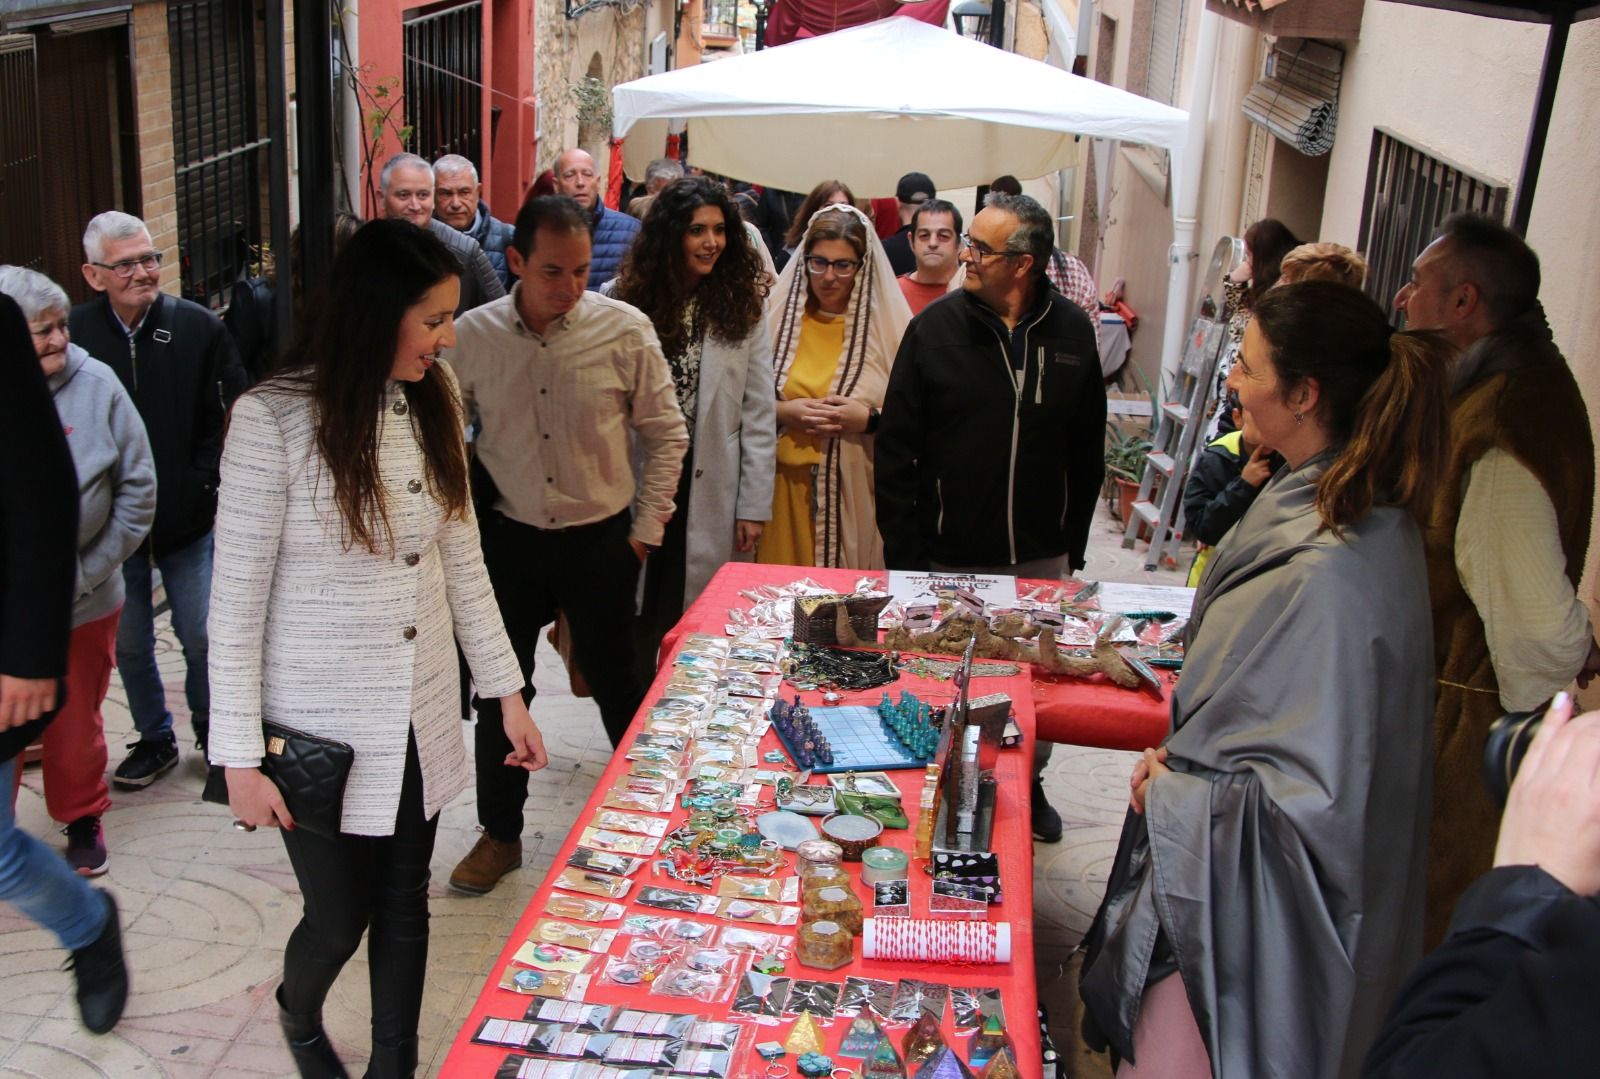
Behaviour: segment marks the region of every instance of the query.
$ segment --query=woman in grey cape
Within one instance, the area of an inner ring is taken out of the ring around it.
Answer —
[[[1287,462],[1219,546],[1195,596],[1185,668],[1172,698],[1173,733],[1134,767],[1132,803],[1104,901],[1087,938],[1082,984],[1086,1039],[1121,1058],[1120,1076],[1327,1079],[1358,1074],[1361,1058],[1404,974],[1419,956],[1432,746],[1433,669],[1429,599],[1419,524],[1441,463],[1447,418],[1445,379],[1451,351],[1435,334],[1392,331],[1377,304],[1348,285],[1312,281],[1271,291],[1260,300],[1228,383],[1242,400],[1245,438],[1281,453]]]

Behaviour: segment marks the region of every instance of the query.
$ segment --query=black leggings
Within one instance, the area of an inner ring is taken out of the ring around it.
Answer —
[[[372,1003],[373,1045],[399,1046],[416,1037],[421,1007],[429,940],[428,888],[438,817],[424,818],[421,775],[414,735],[408,735],[407,757],[393,835],[377,837],[342,834],[332,839],[298,830],[281,833],[303,895],[304,913],[286,946],[282,1006],[293,1015],[318,1013],[344,964],[353,955],[370,923],[368,950]]]

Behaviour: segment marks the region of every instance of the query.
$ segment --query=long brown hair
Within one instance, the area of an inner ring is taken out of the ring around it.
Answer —
[[[785,237],[785,247],[796,248],[804,235],[811,216],[825,204],[835,193],[843,193],[850,204],[856,205],[856,200],[850,188],[841,180],[825,180],[812,189],[793,218]]]
[[[693,299],[698,328],[722,342],[735,344],[747,338],[764,317],[764,268],[731,197],[723,186],[704,177],[681,177],[656,195],[639,233],[620,266],[614,296],[638,308],[650,318],[665,354],[680,357],[691,343],[692,329],[685,325],[684,312]],[[706,279],[691,290],[683,243],[697,210],[709,205],[722,213],[725,229],[725,248]]]
[[[456,257],[432,233],[402,220],[378,220],[360,227],[337,255],[330,271],[326,301],[317,319],[305,326],[287,358],[284,384],[297,387],[314,399],[316,442],[325,472],[331,475],[346,551],[358,544],[374,554],[394,550],[379,467],[378,438],[383,402],[396,353],[403,316],[433,287],[461,272]],[[442,369],[434,367],[418,382],[401,382],[408,414],[422,447],[427,488],[450,518],[464,519],[468,505],[468,480],[459,396]]]
[[[1454,350],[1440,334],[1428,331],[1395,332],[1378,304],[1354,287],[1327,281],[1310,281],[1278,287],[1261,296],[1253,317],[1267,345],[1284,394],[1307,379],[1316,379],[1320,392],[1315,414],[1340,451],[1319,482],[1316,507],[1325,525],[1336,533],[1360,520],[1376,504],[1408,508],[1421,522],[1429,514],[1434,487],[1445,460],[1448,417],[1447,377]]]
[[[1267,218],[1256,221],[1245,230],[1243,238],[1250,257],[1251,279],[1245,294],[1245,305],[1252,310],[1264,294],[1278,282],[1283,257],[1301,243],[1286,226],[1277,219]]]

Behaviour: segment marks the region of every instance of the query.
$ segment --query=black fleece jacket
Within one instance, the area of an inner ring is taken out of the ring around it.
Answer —
[[[1041,291],[1031,311],[1010,332],[994,312],[967,293],[953,293],[933,302],[910,322],[892,368],[875,443],[876,514],[889,568],[926,569],[931,562],[956,566],[1004,565],[1067,554],[1073,569],[1083,566],[1088,531],[1104,475],[1105,397],[1092,324],[1081,309],[1048,287],[1040,277]]]
[[[66,674],[77,566],[78,484],[66,438],[21,311],[10,298],[0,293],[0,674],[26,679],[61,678]],[[0,732],[0,763],[11,759],[36,738],[49,721],[47,717]]]
[[[220,458],[228,408],[245,386],[245,377],[232,336],[213,312],[193,302],[161,294],[142,320],[131,343],[104,293],[72,309],[68,319],[72,340],[115,371],[131,395],[148,431],[157,474],[157,511],[149,542],[156,558],[191,544],[210,531],[215,517]]]

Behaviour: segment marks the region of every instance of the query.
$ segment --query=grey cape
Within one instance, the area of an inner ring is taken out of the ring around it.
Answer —
[[[1106,895],[1088,936],[1082,981],[1086,1038],[1129,1059],[1142,995],[1148,983],[1177,966],[1217,1079],[1326,1079],[1354,1075],[1402,978],[1419,958],[1432,744],[1433,675],[1429,597],[1420,530],[1402,509],[1377,508],[1340,538],[1319,528],[1314,485],[1332,458],[1331,452],[1276,476],[1216,551],[1196,597],[1185,668],[1173,695],[1169,774],[1152,784],[1144,817],[1129,812]]]

